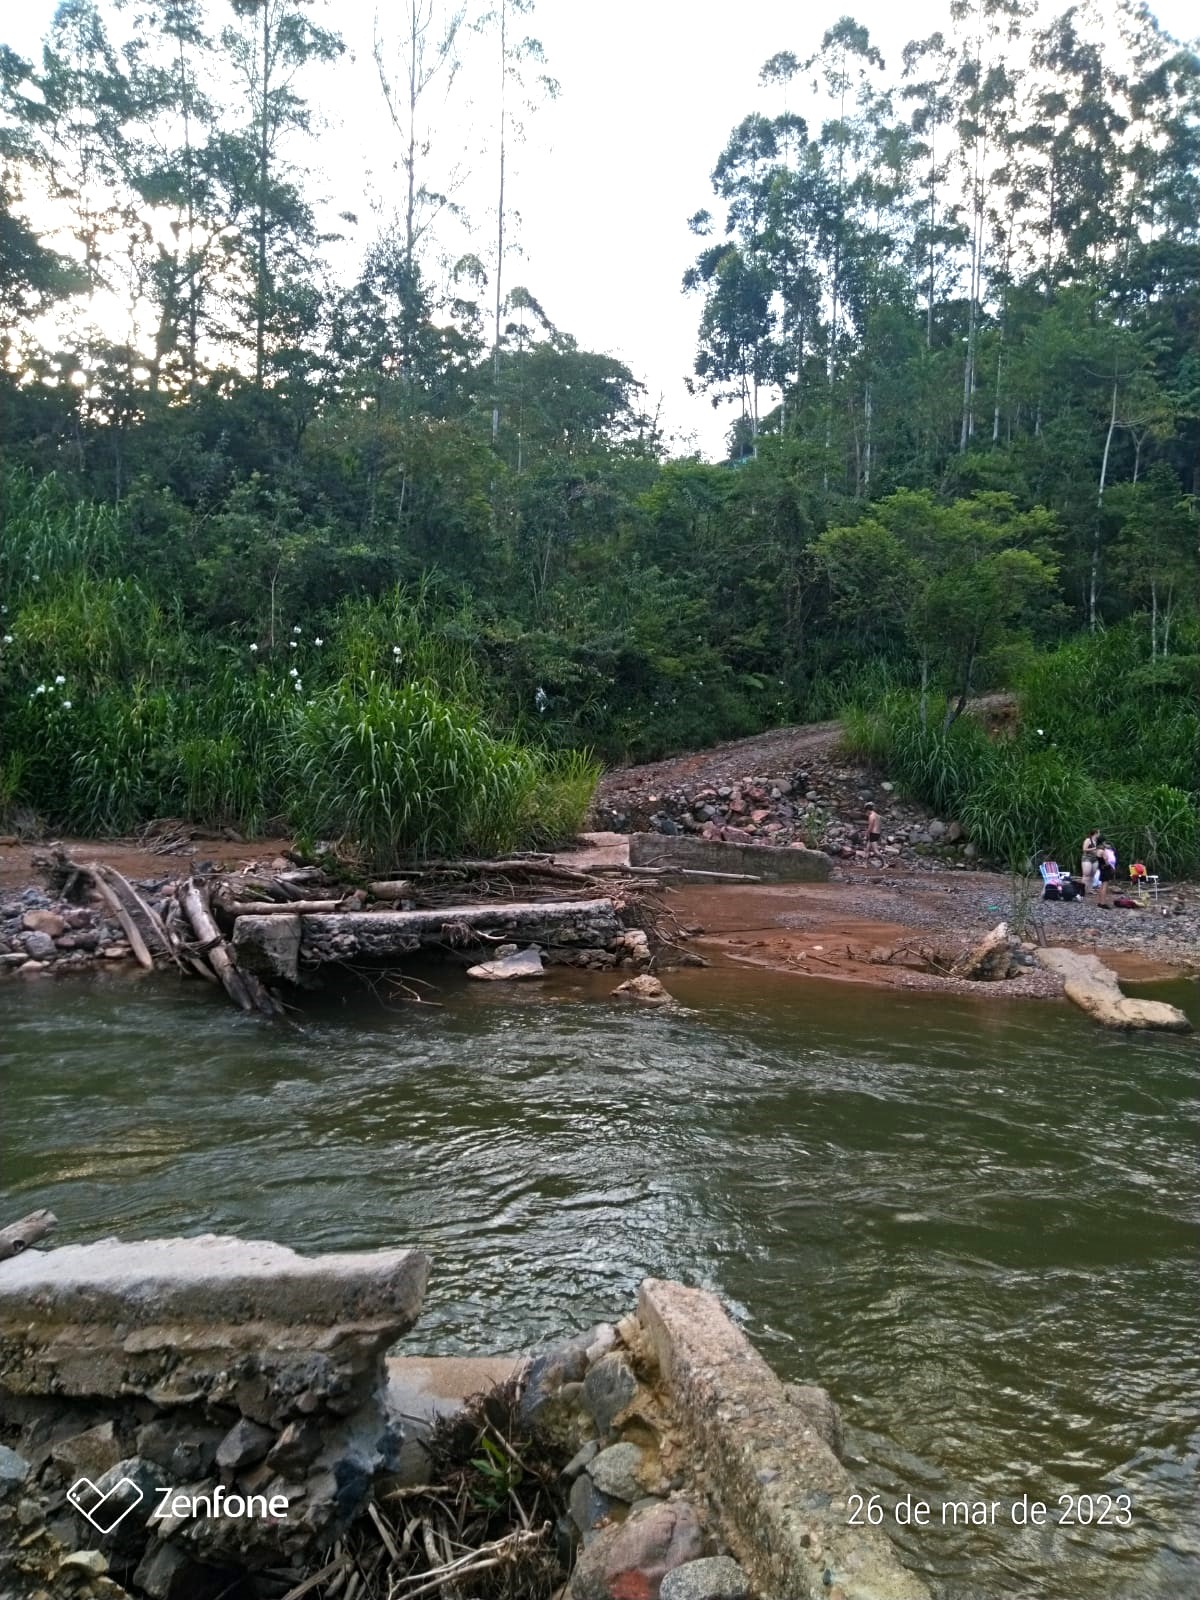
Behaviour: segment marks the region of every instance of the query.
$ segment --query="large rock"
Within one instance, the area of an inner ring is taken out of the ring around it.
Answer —
[[[273,1427],[315,1412],[351,1413],[381,1384],[383,1351],[412,1326],[421,1309],[428,1268],[424,1253],[409,1249],[303,1257],[279,1244],[206,1235],[192,1238],[123,1242],[114,1239],[19,1254],[0,1271],[0,1391],[30,1396],[147,1397],[158,1405],[219,1403]]]
[[[280,913],[276,914],[250,914],[238,917],[235,922],[233,940],[239,963],[249,971],[269,982],[283,981],[293,985],[299,984],[301,976],[299,963],[302,929],[301,917],[297,914]]]
[[[624,1522],[604,1529],[582,1553],[570,1580],[569,1600],[657,1600],[665,1574],[702,1555],[702,1530],[695,1510],[685,1502],[666,1502],[632,1513]]]
[[[1102,1025],[1117,1030],[1154,1030],[1184,1033],[1193,1031],[1191,1022],[1181,1010],[1164,1002],[1129,998],[1123,995],[1116,974],[1096,957],[1057,947],[1037,949],[1037,957],[1042,966],[1064,978],[1064,995]]]
[[[660,1591],[660,1600],[743,1600],[750,1593],[745,1571],[729,1556],[718,1556],[691,1561],[668,1572],[663,1581]]]

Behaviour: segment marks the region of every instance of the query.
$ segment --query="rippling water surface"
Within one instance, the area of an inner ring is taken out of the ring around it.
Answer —
[[[845,1410],[853,1469],[865,1493],[942,1499],[1038,1497],[1056,1511],[1060,1493],[1126,1493],[1134,1500],[1132,1527],[927,1529],[900,1535],[908,1558],[947,1600],[1153,1600],[1200,1595],[1195,1247],[1200,1231],[1195,1043],[1106,1036],[1065,1007],[931,1000],[742,972],[675,975],[683,1008],[669,1015],[623,1008],[585,979],[531,990],[449,987],[442,1008],[388,1010],[363,1000],[325,1006],[296,1031],[272,1030],[238,1017],[203,993],[127,983],[5,985],[1,1002],[0,1212],[54,1208],[63,1240],[215,1229],[278,1239],[304,1250],[424,1243],[436,1267],[415,1345],[437,1351],[507,1351],[625,1310],[643,1275],[670,1276],[719,1290],[784,1377],[824,1382]]]

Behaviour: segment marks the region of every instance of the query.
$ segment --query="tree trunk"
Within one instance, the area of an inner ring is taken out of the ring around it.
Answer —
[[[1097,626],[1097,606],[1101,540],[1101,525],[1104,493],[1112,439],[1117,423],[1117,405],[1119,381],[1114,371],[1110,418],[1100,471],[1089,580],[1088,611],[1090,630],[1094,632]]]

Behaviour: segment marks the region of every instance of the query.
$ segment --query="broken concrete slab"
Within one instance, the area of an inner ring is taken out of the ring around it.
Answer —
[[[645,1280],[639,1294],[639,1319],[649,1339],[665,1392],[702,1465],[731,1548],[759,1590],[800,1600],[823,1600],[832,1592],[850,1600],[930,1600],[926,1585],[903,1567],[888,1538],[873,1528],[848,1526],[853,1482],[806,1414],[790,1401],[782,1383],[710,1293],[659,1280]]]
[[[467,976],[474,979],[495,981],[536,979],[546,976],[540,950],[533,946],[527,949],[467,968]]]
[[[299,962],[303,921],[298,914],[285,914],[239,916],[234,923],[233,943],[239,964],[265,981],[272,982],[282,981],[294,985],[300,982]]]
[[[377,1388],[384,1351],[414,1324],[421,1309],[429,1266],[423,1251],[408,1249],[304,1257],[279,1244],[213,1236],[125,1242],[111,1239],[44,1252],[28,1251],[4,1264],[0,1274],[0,1394],[111,1397],[142,1393],[158,1405],[194,1403],[227,1404],[256,1421],[273,1426],[320,1410],[342,1415],[354,1410]]]
[[[1064,995],[1103,1026],[1120,1030],[1154,1030],[1184,1033],[1194,1031],[1186,1013],[1165,1002],[1128,998],[1122,993],[1117,975],[1094,955],[1084,954],[1059,947],[1037,949],[1037,958],[1041,965],[1064,979]]]
[[[829,881],[833,863],[825,853],[796,846],[782,847],[710,840],[687,834],[634,833],[629,839],[629,859],[632,866],[650,866],[665,869],[695,870],[750,875],[766,883]]]

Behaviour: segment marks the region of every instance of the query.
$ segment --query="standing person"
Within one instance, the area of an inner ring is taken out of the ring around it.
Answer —
[[[1083,893],[1087,894],[1094,882],[1099,886],[1099,879],[1096,873],[1096,864],[1099,858],[1099,827],[1094,827],[1083,842]]]
[[[1111,908],[1108,897],[1109,885],[1116,877],[1117,858],[1115,850],[1107,843],[1102,835],[1097,835],[1098,855],[1097,869],[1099,874],[1100,884],[1097,901],[1097,905],[1106,909]]]
[[[881,820],[876,810],[871,808],[868,813],[866,827],[866,841],[868,854],[879,852]]]

